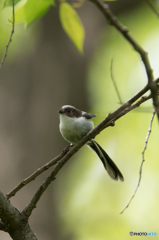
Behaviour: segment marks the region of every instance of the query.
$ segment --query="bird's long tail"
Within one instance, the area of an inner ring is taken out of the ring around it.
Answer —
[[[109,156],[101,147],[96,141],[92,139],[91,141],[87,142],[87,146],[91,148],[97,155],[101,160],[105,168],[109,175],[112,179],[116,180],[121,179],[119,180],[124,181],[124,178],[122,174],[118,168]]]

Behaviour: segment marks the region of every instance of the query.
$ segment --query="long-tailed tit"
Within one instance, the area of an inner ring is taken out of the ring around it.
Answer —
[[[60,123],[59,128],[62,135],[64,139],[73,145],[77,144],[86,134],[94,128],[94,123],[89,119],[96,117],[96,114],[88,113],[87,113],[69,105],[65,105],[59,110],[60,118]],[[86,145],[94,151],[100,159],[109,175],[112,179],[116,180],[120,179],[121,181],[125,181],[122,174],[118,168],[109,156],[102,148],[93,138],[86,143]]]

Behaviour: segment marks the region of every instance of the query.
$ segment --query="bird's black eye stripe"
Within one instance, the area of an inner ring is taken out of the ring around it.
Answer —
[[[65,110],[69,113],[71,112],[71,109],[69,109]]]

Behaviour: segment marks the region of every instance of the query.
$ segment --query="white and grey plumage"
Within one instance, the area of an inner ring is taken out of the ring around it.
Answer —
[[[96,115],[97,114],[87,113],[76,108],[70,105],[65,105],[59,110],[60,118],[60,123],[59,128],[62,135],[65,140],[74,145],[78,143],[86,134],[94,128],[94,124],[93,123],[90,119],[96,117]],[[116,180],[121,179],[119,180],[124,181],[124,179],[122,174],[118,168],[108,155],[97,142],[93,139],[91,139],[88,143],[87,141],[87,146],[93,150],[95,152],[102,162],[109,175],[112,179]]]

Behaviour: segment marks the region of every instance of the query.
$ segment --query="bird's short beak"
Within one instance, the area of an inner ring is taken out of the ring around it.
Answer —
[[[60,114],[63,114],[64,112],[61,108],[59,111]]]

